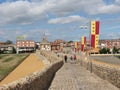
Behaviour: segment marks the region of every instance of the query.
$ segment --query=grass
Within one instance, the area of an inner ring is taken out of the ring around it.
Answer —
[[[0,54],[0,81],[5,77],[19,65],[29,54]]]
[[[12,57],[10,57],[6,59],[2,62],[9,62],[15,59]]]
[[[0,54],[0,59],[4,58],[6,55],[4,54]]]

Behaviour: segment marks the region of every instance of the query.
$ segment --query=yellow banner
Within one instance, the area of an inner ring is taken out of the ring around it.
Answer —
[[[99,35],[95,35],[95,48],[97,48],[99,44]]]
[[[77,50],[78,46],[78,42],[75,42],[75,47]]]
[[[84,35],[82,38],[82,44],[84,44]]]
[[[91,34],[94,35],[95,35],[96,31],[96,21],[91,21]]]

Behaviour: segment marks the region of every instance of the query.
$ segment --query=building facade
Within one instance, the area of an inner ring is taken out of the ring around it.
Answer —
[[[16,52],[12,50],[15,50],[15,45],[13,44],[5,45],[7,44],[3,45],[0,45],[0,52],[1,54],[10,53],[14,53]]]
[[[65,41],[61,40],[62,39],[58,39],[53,42],[51,42],[51,50],[55,52],[63,52],[63,48],[64,48]]]
[[[39,47],[40,50],[51,51],[51,47],[50,42],[49,43],[45,35],[43,35],[43,37]]]
[[[16,43],[16,49],[17,53],[28,52],[34,52],[35,50],[36,45],[35,41],[29,40],[17,40]]]
[[[110,40],[107,39],[105,40],[100,40],[99,43],[101,47],[111,48],[116,47],[116,48],[120,48],[120,39],[110,39],[112,40],[108,39]]]

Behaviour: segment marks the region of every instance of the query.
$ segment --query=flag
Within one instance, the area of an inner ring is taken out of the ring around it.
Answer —
[[[95,31],[96,27],[94,26],[96,26],[96,22],[94,21],[92,21],[91,24],[91,33],[92,35],[96,33]]]
[[[100,22],[98,21],[91,21],[91,47],[95,48],[98,47],[99,39],[99,26]]]
[[[82,39],[81,42],[81,51],[84,51],[84,48],[86,44],[86,37],[84,36],[80,39]]]
[[[78,49],[78,42],[75,42],[75,48]]]
[[[96,29],[96,31],[95,29],[97,36],[99,33],[99,21],[96,21],[96,27],[95,25]]]
[[[99,44],[99,35],[95,35],[95,48],[97,48]]]
[[[91,47],[95,48],[95,35],[91,35]]]

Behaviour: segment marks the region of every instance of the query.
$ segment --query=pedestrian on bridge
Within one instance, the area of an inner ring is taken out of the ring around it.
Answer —
[[[76,60],[77,59],[75,54],[74,56],[74,60]]]
[[[71,62],[73,59],[72,55],[70,58]]]
[[[67,55],[66,56],[65,54],[64,59],[67,64]]]

